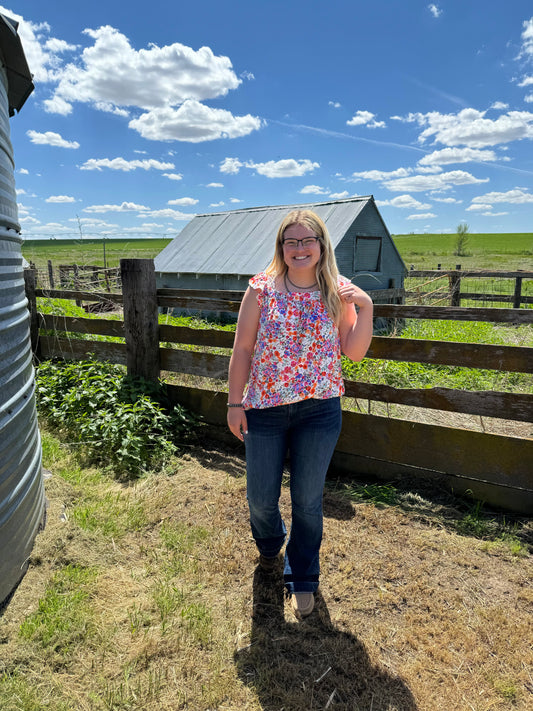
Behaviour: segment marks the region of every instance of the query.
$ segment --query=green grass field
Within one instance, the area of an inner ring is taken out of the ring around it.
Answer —
[[[453,268],[459,263],[464,269],[533,270],[533,233],[517,233],[513,234],[469,234],[464,256],[454,256],[456,234],[428,234],[394,235],[393,239],[407,267],[414,265],[414,269],[435,269],[439,263],[443,270]],[[107,267],[117,267],[121,258],[153,258],[171,241],[170,239],[115,239],[95,240],[91,239],[69,240],[27,240],[22,247],[23,256],[41,269],[45,268],[50,259],[54,264],[104,265],[104,246]]]
[[[104,266],[104,246],[105,248],[105,263],[107,267],[117,267],[121,258],[154,258],[172,239],[115,239],[95,240],[91,239],[69,240],[26,240],[22,246],[22,253],[26,260],[35,264],[38,269],[45,269],[49,259],[56,268],[61,264],[70,265],[74,264]]]
[[[439,263],[443,270],[454,269],[459,263],[463,269],[525,270],[529,271],[533,270],[533,233],[518,233],[506,234],[490,233],[488,234],[469,234],[464,256],[455,256],[454,252],[457,238],[457,234],[441,234],[393,235],[393,239],[407,267],[414,265],[414,269],[436,269]]]

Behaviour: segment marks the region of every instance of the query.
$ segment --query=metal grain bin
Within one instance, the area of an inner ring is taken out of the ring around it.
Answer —
[[[9,119],[22,105],[33,87],[20,41],[16,32],[16,24],[0,14],[0,57],[2,64],[0,71],[0,604],[6,600],[23,575],[35,538],[44,518],[45,500],[41,466],[41,448],[34,397],[35,383],[29,329],[29,314],[26,300],[15,188],[13,150],[11,145]]]

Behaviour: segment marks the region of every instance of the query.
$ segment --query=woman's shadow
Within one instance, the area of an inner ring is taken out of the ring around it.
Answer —
[[[325,602],[319,591],[316,595],[316,606],[312,614],[301,623],[285,622],[283,582],[281,567],[273,574],[267,574],[258,566],[254,574],[251,643],[235,653],[234,657],[239,676],[243,682],[255,691],[264,711],[309,711],[313,709],[393,711],[416,711],[417,707],[409,689],[401,679],[372,664],[363,644],[352,634],[338,630],[333,625]]]

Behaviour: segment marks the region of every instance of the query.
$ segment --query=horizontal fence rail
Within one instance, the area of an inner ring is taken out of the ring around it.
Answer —
[[[405,292],[405,299],[417,302],[428,300],[433,301],[449,301],[451,306],[460,306],[461,301],[482,301],[488,303],[511,303],[517,309],[523,306],[533,305],[533,272],[519,270],[515,271],[461,270],[459,264],[457,270],[416,270],[412,269],[407,273],[406,280],[408,285]],[[487,281],[491,279],[497,291],[506,293],[487,292],[483,293],[463,290],[464,281],[469,282],[479,280],[483,286],[487,289]],[[527,285],[528,294],[524,293],[524,285]],[[508,284],[513,286],[510,290],[506,288]],[[416,284],[418,278],[423,281]]]
[[[39,358],[87,359],[89,352],[99,359],[126,365],[129,372],[155,378],[162,370],[226,381],[234,333],[230,331],[158,324],[158,309],[185,308],[192,310],[237,313],[243,291],[226,292],[198,290],[155,289],[152,260],[122,260],[122,293],[32,289],[31,279],[27,279],[27,293],[31,308],[35,351]],[[407,427],[411,438],[417,434],[442,449],[462,440],[453,428],[397,420],[344,411],[344,421],[358,427],[351,436],[343,433],[336,457],[338,467],[342,469],[342,461],[351,461],[355,471],[386,475],[394,471],[420,475],[424,472],[443,476],[459,489],[469,488],[486,500],[514,510],[533,510],[533,483],[531,473],[522,460],[516,465],[512,442],[533,461],[533,440],[461,430],[485,445],[475,455],[485,463],[486,475],[482,476],[481,467],[471,461],[462,473],[444,462],[455,457],[449,449],[442,457],[435,456],[436,467],[430,467],[428,458],[418,446],[402,444],[397,438],[405,437],[402,427]],[[437,387],[419,389],[345,380],[346,397],[366,401],[373,401],[441,411],[525,422],[533,422],[533,395],[490,391],[476,392]],[[366,358],[526,373],[533,372],[533,348],[398,338],[394,336],[374,336]],[[490,308],[381,304],[375,306],[375,316],[401,322],[406,319],[439,319],[533,325],[533,309]],[[124,318],[84,318],[38,314],[35,297],[44,297],[110,303],[124,310]],[[173,388],[183,403],[200,403],[207,412],[206,421],[225,422],[225,394],[207,389],[199,392],[190,387],[188,394],[178,385]],[[362,445],[361,436],[375,443],[381,438],[387,441],[385,450],[373,455]],[[77,333],[121,340],[116,342],[76,338]],[[374,439],[369,427],[370,418],[377,429]]]

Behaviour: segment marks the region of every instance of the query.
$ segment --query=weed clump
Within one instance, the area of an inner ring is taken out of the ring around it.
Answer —
[[[197,421],[195,417],[179,405],[170,405],[163,384],[149,382],[139,377],[127,376],[123,366],[89,360],[80,362],[44,361],[37,369],[36,397],[38,410],[51,426],[59,430],[70,439],[83,445],[83,451],[93,463],[110,467],[119,477],[131,478],[138,476],[146,469],[158,469],[178,450],[179,442],[187,438]]]

